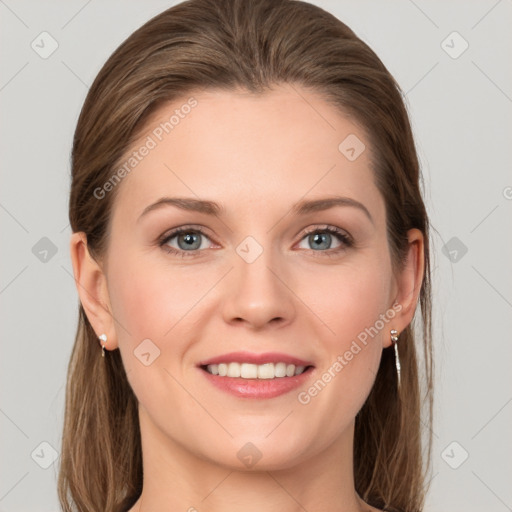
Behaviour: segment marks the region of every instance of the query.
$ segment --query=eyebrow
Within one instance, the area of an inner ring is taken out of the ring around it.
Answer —
[[[358,209],[363,212],[372,223],[374,223],[373,219],[368,209],[360,202],[352,198],[339,196],[331,197],[314,200],[305,200],[300,202],[293,206],[292,210],[295,214],[302,215],[314,212],[326,210],[337,206],[342,207],[353,207]]]
[[[138,219],[139,222],[143,216],[152,211],[167,205],[177,207],[184,210],[193,211],[209,215],[213,215],[217,216],[225,210],[220,205],[212,201],[206,200],[201,200],[192,198],[168,197],[162,197],[154,203],[146,207]]]
[[[209,215],[217,216],[225,211],[223,207],[214,201],[180,197],[163,197],[145,208],[139,217],[137,223],[144,216],[150,212],[165,206],[174,206],[184,210],[197,212]],[[335,207],[353,207],[358,209],[363,212],[372,223],[375,223],[368,209],[360,202],[348,197],[335,196],[313,200],[303,200],[295,204],[290,211],[297,215],[304,215],[315,212],[322,211]]]

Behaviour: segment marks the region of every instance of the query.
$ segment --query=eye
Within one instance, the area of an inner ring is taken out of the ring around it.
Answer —
[[[299,248],[307,249],[319,252],[338,252],[347,248],[353,245],[351,238],[347,233],[333,226],[327,226],[323,228],[315,228],[307,232],[299,244],[307,243],[306,247],[299,245]]]
[[[165,234],[158,243],[166,252],[183,257],[188,257],[197,256],[200,251],[209,248],[212,242],[200,227],[193,227],[183,226]],[[333,226],[326,226],[321,228],[319,227],[307,231],[301,240],[299,248],[313,251],[320,254],[331,255],[335,255],[354,244],[349,234],[338,228]],[[305,242],[306,247],[302,246]]]
[[[165,237],[159,241],[159,245],[168,252],[182,256],[191,256],[195,255],[197,251],[208,248],[211,245],[205,242],[210,239],[208,237],[200,228],[180,227],[163,236]]]

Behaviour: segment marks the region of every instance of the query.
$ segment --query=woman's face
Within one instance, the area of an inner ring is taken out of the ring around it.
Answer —
[[[244,92],[206,91],[159,109],[148,122],[147,129],[125,160],[131,158],[130,171],[118,186],[111,222],[111,233],[104,269],[113,319],[108,348],[119,347],[130,383],[138,399],[144,443],[155,442],[228,467],[288,468],[344,441],[375,380],[383,346],[389,345],[389,330],[404,328],[396,301],[399,288],[394,278],[386,234],[385,206],[369,166],[369,147],[364,132],[319,97],[297,86],[283,86],[259,96]],[[211,361],[218,365],[209,368],[226,375],[211,375],[203,365]],[[310,367],[300,376],[280,376],[300,371],[300,366]],[[273,368],[254,364],[275,362]]]

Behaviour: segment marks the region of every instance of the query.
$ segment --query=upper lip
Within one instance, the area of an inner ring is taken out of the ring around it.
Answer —
[[[288,364],[293,364],[296,366],[312,366],[312,363],[297,357],[282,353],[273,352],[255,353],[239,351],[240,352],[231,352],[205,360],[200,362],[198,366],[205,366],[215,364],[236,362],[243,363],[250,363],[259,365],[267,363],[277,363],[282,362]]]

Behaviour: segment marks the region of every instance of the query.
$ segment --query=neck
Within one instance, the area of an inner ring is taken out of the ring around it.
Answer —
[[[224,467],[199,457],[163,434],[149,419],[143,409],[139,408],[143,455],[144,482],[142,494],[130,512],[165,511],[180,510],[190,512],[232,512],[236,511],[297,512],[307,510],[327,510],[339,512],[359,512],[373,509],[364,503],[355,492],[353,474],[353,445],[354,423],[350,424],[333,445],[327,446],[325,450],[290,467],[273,469],[254,469],[243,470],[231,467]]]

